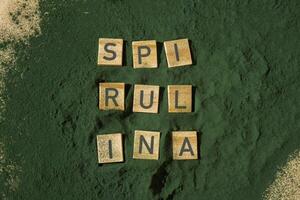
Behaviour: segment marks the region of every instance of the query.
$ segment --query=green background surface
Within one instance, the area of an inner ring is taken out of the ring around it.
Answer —
[[[29,47],[19,46],[17,64],[22,71],[11,71],[7,79],[8,95],[6,119],[1,125],[0,130],[8,145],[8,156],[22,167],[18,191],[8,195],[12,199],[166,199],[252,200],[261,199],[265,190],[273,180],[278,167],[282,166],[290,153],[300,147],[300,84],[299,80],[300,74],[299,62],[300,54],[300,10],[299,1],[203,1],[192,0],[168,1],[113,0],[109,1],[95,0],[84,1],[49,0],[40,2],[42,16],[42,35],[31,40]],[[125,162],[118,164],[97,165],[96,135],[122,131],[125,139]],[[171,153],[171,130],[195,130],[199,131],[200,153],[201,159],[194,161],[173,161]],[[129,84],[126,100],[126,112],[109,111],[98,111],[98,85],[100,81],[117,81]],[[160,160],[156,161],[132,160],[133,133],[135,129],[150,130],[157,130],[161,132]],[[120,68],[97,67],[98,37],[122,38],[126,40],[125,66]],[[133,84],[156,84],[161,86],[160,114],[132,113]],[[195,106],[194,112],[189,114],[168,114],[167,109],[167,99],[166,88],[168,84],[192,84],[195,88],[194,98]],[[148,39],[158,40],[159,69],[132,69],[131,41]],[[163,41],[189,37],[194,62],[193,66],[168,69],[162,43]]]

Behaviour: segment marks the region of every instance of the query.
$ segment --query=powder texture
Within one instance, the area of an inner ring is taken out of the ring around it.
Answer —
[[[40,34],[40,28],[39,23],[40,25],[39,0],[1,0],[0,9],[0,43],[10,41],[17,42],[15,41],[23,40],[23,41],[29,38],[30,36]]]
[[[281,169],[279,171],[276,175],[275,181],[270,185],[266,192],[265,199],[268,200],[299,200],[300,198],[300,151],[297,151],[289,157],[289,159],[286,165]]]
[[[274,180],[279,167],[285,164],[289,155],[300,147],[300,80],[300,1],[258,0],[167,0],[153,1],[131,0],[44,0],[36,7],[40,9],[42,33],[39,37],[30,39],[30,46],[12,45],[11,54],[16,58],[14,66],[18,69],[13,73],[6,73],[5,83],[6,107],[5,118],[0,125],[0,133],[3,137],[6,159],[20,167],[17,190],[13,192],[6,186],[5,195],[11,199],[63,199],[70,200],[97,199],[206,200],[254,200],[263,198],[265,191]],[[124,163],[99,165],[97,161],[96,135],[121,132],[124,138]],[[173,161],[171,131],[198,131],[199,159],[190,161]],[[135,130],[161,131],[159,160],[155,161],[132,159]],[[126,82],[125,112],[98,110],[99,82]],[[98,38],[124,38],[124,67],[97,67]],[[136,113],[132,112],[134,84],[160,85],[159,114]],[[189,38],[193,62],[190,66],[168,69],[162,42],[182,38]],[[174,84],[193,85],[193,112],[184,114],[168,113],[167,87]],[[132,69],[132,41],[157,40],[158,69]]]
[[[16,45],[21,43],[29,46],[28,39],[33,36],[36,36],[40,34],[40,23],[39,0],[0,0],[0,124],[2,124],[5,119],[6,105],[7,98],[6,91],[7,74],[12,71],[18,71],[16,64]],[[5,134],[3,130],[0,136],[0,185],[1,189],[0,194],[0,198],[5,199],[10,199],[6,196],[12,192],[16,192],[20,182],[19,175],[21,171],[20,165],[15,160],[15,154],[12,159],[7,153],[11,146],[7,145],[4,141],[8,141],[12,142],[10,134]]]

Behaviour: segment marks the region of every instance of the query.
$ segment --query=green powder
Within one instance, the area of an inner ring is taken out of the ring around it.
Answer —
[[[9,71],[6,82],[8,99],[6,105],[5,121],[0,125],[0,133],[6,139],[7,156],[22,169],[19,178],[19,184],[15,192],[6,194],[11,199],[159,199],[173,199],[246,200],[261,199],[265,190],[274,179],[278,167],[284,164],[289,154],[300,147],[300,81],[299,59],[300,55],[300,4],[296,1],[199,1],[195,0],[161,1],[116,0],[106,1],[99,0],[77,1],[48,0],[40,2],[42,21],[41,27],[42,35],[30,41],[30,47],[18,46],[16,52],[18,66],[22,71]],[[173,161],[171,150],[171,134],[172,130],[197,130],[200,137],[200,159],[193,161]],[[96,134],[122,132],[124,136],[125,163],[97,165]],[[98,111],[98,85],[99,81],[110,82],[123,82],[128,83],[125,112],[109,111]],[[150,84],[163,86],[159,114],[132,113],[133,84]],[[156,130],[161,132],[160,159],[156,161],[132,160],[134,130]],[[97,67],[98,41],[99,37],[122,38],[126,40],[125,66],[121,68]],[[161,42],[179,38],[190,38],[194,66],[168,69]],[[194,112],[186,114],[171,114],[167,112],[167,97],[166,86],[173,84],[192,84],[194,88]],[[131,41],[153,39],[158,41],[159,68],[134,70],[132,66]]]

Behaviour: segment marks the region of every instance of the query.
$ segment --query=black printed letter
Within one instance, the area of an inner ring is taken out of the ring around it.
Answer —
[[[150,154],[153,154],[154,148],[154,136],[151,136],[151,148],[149,145],[146,141],[143,135],[141,135],[140,138],[139,149],[139,153],[142,153],[142,143],[144,143],[147,149]]]
[[[179,62],[179,56],[178,47],[176,43],[175,42],[174,47],[175,51],[176,61]]]
[[[185,137],[180,151],[179,156],[183,156],[181,155],[185,152],[190,152],[193,157],[194,155],[194,153],[192,148],[190,142],[187,137]],[[187,148],[185,147],[187,144]]]
[[[115,105],[115,106],[119,106],[116,100],[116,96],[117,97],[119,93],[117,89],[113,88],[106,88],[105,91],[105,106],[108,106],[108,100],[111,99]],[[114,95],[109,96],[109,92],[111,91],[114,92]]]
[[[150,55],[151,51],[151,49],[147,46],[139,46],[138,49],[138,63],[141,64],[142,64],[142,57],[146,57]],[[142,49],[148,50],[147,51],[147,52],[143,54],[142,53]]]
[[[112,159],[113,158],[112,149],[112,142],[110,139],[108,142],[109,148],[108,146],[109,154],[109,158]]]
[[[149,105],[145,105],[144,102],[144,92],[145,91],[141,90],[140,97],[140,104],[142,108],[147,109],[151,108],[153,104],[154,95],[154,91],[151,91],[150,96]]]
[[[178,109],[185,109],[186,107],[187,106],[182,106],[178,105],[179,103],[178,102],[179,92],[177,89],[175,92],[175,108]]]
[[[116,52],[112,50],[111,50],[107,47],[112,46],[116,46],[116,44],[114,43],[106,43],[104,47],[104,50],[107,52],[112,54],[112,56],[110,57],[105,56],[103,57],[104,59],[109,61],[114,60],[117,56]]]

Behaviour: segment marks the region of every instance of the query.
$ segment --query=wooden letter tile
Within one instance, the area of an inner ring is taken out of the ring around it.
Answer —
[[[151,85],[140,85],[136,84],[134,87],[134,93],[133,108],[133,112],[156,113],[158,113],[159,95],[159,86]]]
[[[169,85],[168,88],[168,111],[174,113],[192,112],[192,85]]]
[[[156,41],[154,40],[149,40],[145,41],[136,41],[132,42],[133,60],[133,67],[136,68],[157,68],[157,50]]]
[[[168,65],[169,68],[174,67],[189,65],[193,64],[192,63],[192,61],[190,49],[188,39],[178,39],[180,40],[166,41],[164,42],[164,46],[167,59]]]
[[[102,38],[101,38],[99,40],[98,59],[98,65],[111,66],[122,66],[123,48],[123,39]]]
[[[102,110],[124,110],[125,106],[124,104],[125,98],[125,83],[100,83],[99,86],[99,109]]]
[[[173,157],[174,160],[185,160],[198,159],[197,137],[197,132],[195,131],[173,131],[172,134]]]
[[[146,131],[135,130],[134,143],[133,159],[147,159],[158,160],[159,156],[159,150],[160,136],[160,132]]]
[[[106,163],[123,162],[123,153],[122,138],[122,134],[120,133],[113,133],[115,134],[111,134],[97,135],[97,139],[98,159],[98,163]]]

